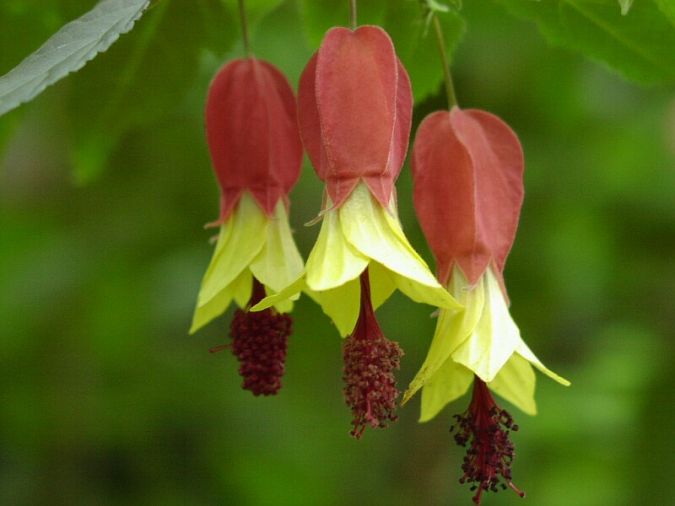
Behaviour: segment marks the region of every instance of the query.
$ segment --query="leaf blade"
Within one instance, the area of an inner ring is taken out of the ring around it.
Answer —
[[[520,0],[498,0],[515,15],[535,22],[544,36],[553,44],[578,51],[613,68],[630,80],[648,84],[675,82],[675,54],[672,50],[675,45],[675,30],[665,11],[653,2],[634,3],[628,15],[623,15],[613,0],[558,0],[550,2],[524,2]]]
[[[102,0],[91,10],[75,20],[65,25],[52,36],[36,51],[27,57],[13,69],[0,78],[0,115],[34,98],[48,86],[81,68],[98,54],[106,50],[117,40],[120,35],[129,31],[140,17],[149,4],[149,0]]]

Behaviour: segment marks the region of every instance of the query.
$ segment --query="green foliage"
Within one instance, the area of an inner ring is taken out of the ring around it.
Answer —
[[[163,1],[148,12],[135,31],[127,36],[73,79],[70,100],[74,133],[72,160],[75,182],[86,183],[98,176],[103,169],[111,152],[121,137],[135,127],[150,125],[159,118],[176,112],[183,104],[186,95],[195,83],[200,56],[204,50],[210,50],[221,57],[234,42],[237,33],[228,32],[227,27],[234,24],[231,12],[218,0],[195,0],[193,8],[187,10],[177,1]]]
[[[399,56],[411,79],[415,101],[418,102],[437,92],[443,77],[434,31],[428,26],[418,1],[404,1],[402,2],[389,2],[385,17],[384,26],[394,41]],[[447,52],[451,55],[463,36],[465,29],[465,21],[457,11],[449,10],[437,14],[442,26]],[[400,20],[407,20],[404,24]]]
[[[47,87],[70,73],[78,70],[99,53],[105,51],[122,34],[130,30],[135,22],[149,4],[148,0],[103,0],[93,9],[78,19],[65,25],[42,46],[7,74],[0,78],[0,115],[12,109],[22,103],[30,100]]]
[[[498,0],[509,8],[513,13],[536,22],[539,28],[549,41],[555,44],[577,50],[614,68],[630,79],[645,83],[675,83],[675,31],[672,24],[674,7],[671,0],[659,0],[660,10],[653,0],[643,0],[637,3],[627,12],[630,3],[622,2],[622,9],[627,15],[623,15],[614,0],[555,0],[538,2],[518,0]],[[670,21],[665,17],[664,13],[670,14]]]

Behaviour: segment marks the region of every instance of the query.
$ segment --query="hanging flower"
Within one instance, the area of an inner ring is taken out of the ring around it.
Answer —
[[[297,126],[296,110],[293,92],[284,76],[272,64],[253,58],[234,60],[222,68],[211,83],[206,104],[206,129],[209,148],[221,192],[219,220],[209,225],[220,227],[216,248],[202,282],[190,332],[194,332],[225,311],[233,299],[242,308],[236,312],[231,326],[232,348],[241,363],[240,372],[244,378],[244,387],[256,394],[272,394],[278,391],[283,370],[287,339],[291,329],[290,317],[279,313],[291,311],[292,300],[282,301],[260,314],[247,311],[267,294],[277,292],[297,278],[303,272],[303,262],[292,237],[288,219],[288,194],[299,176],[302,159],[302,148]]]
[[[393,412],[397,391],[390,388],[393,383],[393,371],[399,365],[400,349],[390,345],[377,326],[373,311],[398,289],[415,301],[448,308],[458,308],[458,304],[437,281],[426,264],[414,250],[403,233],[397,215],[394,183],[401,169],[407,151],[412,109],[412,95],[408,76],[396,55],[390,38],[381,28],[365,25],[353,31],[345,28],[334,28],[328,31],[318,52],[311,59],[301,77],[298,96],[299,125],[305,148],[318,175],[326,184],[325,203],[321,215],[323,220],[317,241],[308,258],[305,273],[286,289],[258,304],[253,310],[263,308],[304,290],[318,302],[343,336],[350,336],[345,345],[345,397],[354,414],[354,436],[361,435],[365,424],[377,427],[394,418]]]
[[[510,415],[497,406],[486,386],[529,414],[537,413],[534,399],[535,377],[532,366],[563,385],[570,383],[546,368],[523,341],[518,328],[509,313],[503,274],[504,265],[515,236],[523,197],[523,153],[517,137],[505,123],[495,116],[480,110],[463,110],[455,107],[450,111],[438,111],[425,118],[418,130],[413,151],[414,200],[420,223],[436,259],[439,279],[466,308],[463,312],[440,311],[435,333],[426,359],[404,396],[405,403],[422,387],[421,422],[431,419],[448,403],[464,394],[474,382],[473,400],[467,413],[459,418],[458,442],[470,443],[470,451],[465,462],[465,481],[474,482],[478,491],[473,500],[479,503],[482,491],[495,489],[500,476],[511,488],[510,469],[513,451],[507,436],[512,427]]]

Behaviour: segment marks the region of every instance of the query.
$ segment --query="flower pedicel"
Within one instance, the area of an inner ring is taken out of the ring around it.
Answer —
[[[422,228],[436,259],[438,278],[466,308],[461,312],[440,311],[435,333],[426,359],[404,396],[404,403],[422,387],[421,422],[431,419],[449,402],[461,396],[474,384],[472,401],[466,413],[456,416],[455,439],[458,444],[468,447],[461,482],[473,483],[474,501],[478,504],[484,491],[510,487],[523,495],[512,483],[510,467],[515,453],[508,432],[518,429],[510,415],[496,404],[490,393],[491,389],[530,415],[537,413],[534,399],[535,377],[532,366],[565,386],[570,383],[545,367],[522,340],[519,330],[509,313],[503,274],[504,265],[515,236],[523,197],[523,154],[517,136],[502,120],[487,112],[454,108],[450,111],[437,111],[426,117],[417,131],[413,152],[414,202]]]
[[[288,219],[288,193],[299,177],[302,160],[302,147],[297,126],[296,109],[293,92],[284,76],[269,63],[251,57],[232,61],[219,71],[210,86],[206,108],[206,127],[208,144],[221,192],[219,219],[209,226],[220,226],[216,248],[202,282],[190,332],[194,332],[225,311],[234,298],[241,309],[237,310],[231,325],[232,350],[239,360],[244,387],[257,395],[275,394],[281,386],[288,337],[291,331],[291,318],[284,313],[292,309],[292,300],[281,301],[259,314],[247,310],[270,293],[275,293],[297,278],[303,272],[303,262],[292,237]]]
[[[390,38],[380,27],[364,26],[354,30],[336,27],[328,31],[319,50],[311,59],[301,77],[298,95],[298,115],[302,140],[317,174],[326,184],[323,220],[317,241],[309,256],[304,274],[288,287],[255,306],[253,310],[265,308],[301,291],[308,293],[334,322],[341,335],[348,336],[343,348],[344,361],[345,399],[353,414],[353,436],[360,437],[366,426],[383,427],[394,418],[395,401],[398,394],[393,375],[402,354],[399,346],[383,337],[373,311],[398,289],[415,301],[446,308],[459,308],[458,304],[438,282],[404,235],[397,217],[394,185],[403,164],[408,145],[412,108],[412,95],[408,76],[396,55]]]

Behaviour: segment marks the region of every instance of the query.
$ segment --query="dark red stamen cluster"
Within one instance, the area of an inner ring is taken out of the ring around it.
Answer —
[[[243,379],[242,388],[249,390],[255,395],[274,395],[281,389],[281,379],[285,371],[285,362],[287,351],[287,344],[292,328],[292,321],[290,316],[286,314],[281,314],[271,308],[258,312],[251,312],[247,310],[265,297],[265,293],[263,285],[254,279],[252,296],[245,310],[238,309],[235,313],[231,325],[230,334],[233,339],[231,348],[233,353],[240,362],[239,373]]]
[[[471,491],[476,491],[472,501],[479,506],[483,491],[498,492],[498,485],[502,489],[510,488],[523,498],[525,494],[512,483],[511,467],[515,454],[514,444],[510,441],[510,432],[519,430],[510,414],[496,404],[485,383],[475,376],[472,402],[467,411],[461,415],[454,415],[457,425],[449,429],[455,432],[454,439],[459,446],[468,447],[462,467],[464,474],[460,479],[460,483],[472,483]]]
[[[357,439],[361,437],[367,425],[376,428],[385,428],[388,422],[396,420],[396,400],[399,394],[393,372],[400,368],[400,359],[403,353],[398,344],[387,339],[383,334],[375,317],[370,297],[370,289],[367,269],[361,276],[361,305],[359,317],[355,329],[343,345],[344,369],[343,373],[345,401],[352,411],[353,417],[351,435]]]

